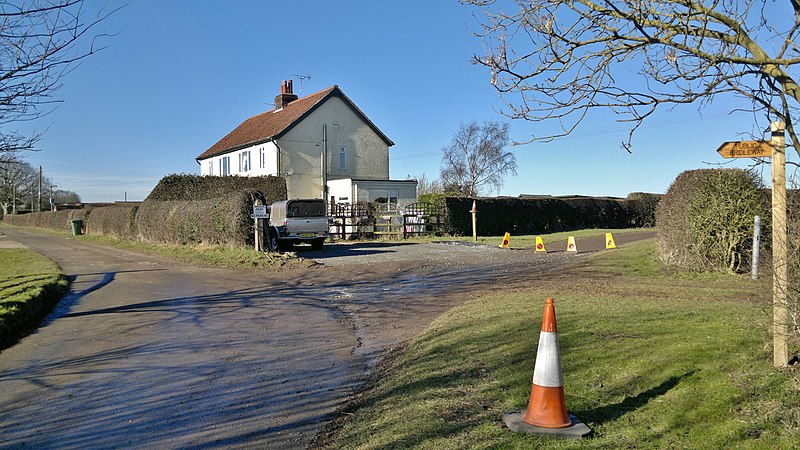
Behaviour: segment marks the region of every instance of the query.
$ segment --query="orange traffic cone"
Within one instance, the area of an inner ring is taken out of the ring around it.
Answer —
[[[552,298],[548,298],[546,301],[539,340],[533,379],[532,391],[530,396],[528,408],[522,420],[532,425],[550,428],[561,428],[571,425],[566,407],[563,387],[554,304]]]
[[[505,414],[503,418],[504,423],[512,430],[536,434],[564,437],[582,438],[591,434],[591,429],[574,416],[568,414],[566,406],[560,360],[560,351],[558,343],[554,303],[552,298],[547,298],[545,306],[537,352],[531,392],[527,409],[523,411]]]

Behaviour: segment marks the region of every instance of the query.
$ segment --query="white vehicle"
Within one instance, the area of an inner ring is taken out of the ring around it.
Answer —
[[[294,244],[309,243],[314,250],[321,250],[328,235],[329,222],[326,212],[326,203],[320,199],[295,199],[273,203],[269,208],[268,246],[272,250],[286,250],[291,248]]]

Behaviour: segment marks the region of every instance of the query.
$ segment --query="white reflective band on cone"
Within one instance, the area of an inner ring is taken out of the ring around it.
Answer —
[[[534,372],[533,379],[533,384],[545,387],[563,387],[562,375],[560,365],[560,354],[556,332],[548,332],[542,331],[540,334]]]

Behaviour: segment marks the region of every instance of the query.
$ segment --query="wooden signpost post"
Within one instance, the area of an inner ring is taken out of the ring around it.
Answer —
[[[771,157],[772,161],[772,231],[773,265],[773,361],[774,367],[782,367],[788,365],[789,312],[787,302],[788,280],[788,242],[785,163],[785,123],[778,121],[771,124],[770,128],[772,135],[770,141],[755,141],[725,142],[716,151],[725,158],[738,158]]]

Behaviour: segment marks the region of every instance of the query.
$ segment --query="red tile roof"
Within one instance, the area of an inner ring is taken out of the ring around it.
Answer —
[[[379,135],[389,146],[394,145],[353,103],[335,84],[334,86],[293,101],[280,110],[270,110],[247,119],[227,135],[196,158],[198,161],[278,138],[287,132],[329,98],[333,96],[339,97]]]

